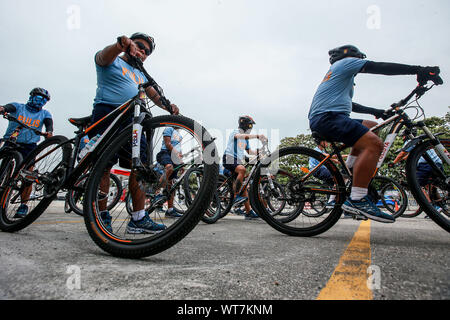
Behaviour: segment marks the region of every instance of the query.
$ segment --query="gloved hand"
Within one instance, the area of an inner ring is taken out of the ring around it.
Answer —
[[[426,67],[420,67],[417,73],[417,81],[418,81],[420,85],[424,85],[430,80],[434,82],[434,84],[439,85],[443,84],[443,79],[439,76],[440,72],[440,68],[436,66],[432,67],[428,66]]]
[[[373,114],[376,118],[377,119],[381,118],[382,120],[386,120],[392,116],[393,116],[393,112],[389,110],[377,109],[375,109]]]

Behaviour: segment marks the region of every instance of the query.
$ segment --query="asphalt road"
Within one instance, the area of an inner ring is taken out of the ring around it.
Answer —
[[[420,216],[412,219],[401,218],[395,223],[389,225],[373,222],[363,232],[361,239],[370,233],[367,243],[356,239],[361,230],[361,222],[341,219],[332,229],[321,235],[311,238],[295,238],[281,234],[262,221],[245,221],[241,216],[229,216],[212,225],[201,222],[188,236],[175,246],[157,255],[138,260],[115,259],[97,247],[88,235],[82,218],[75,215],[63,213],[61,201],[56,203],[34,223],[24,230],[13,234],[0,232],[0,299],[96,299],[221,300],[313,300],[318,298],[325,288],[332,292],[341,289],[347,282],[369,292],[369,299],[382,300],[404,299],[411,300],[426,299],[445,300],[450,298],[450,235],[431,221]],[[352,273],[338,271],[346,252],[351,253],[346,262],[356,267],[365,266]],[[371,278],[371,287],[364,283],[368,276],[365,264],[376,270],[376,278]],[[359,260],[351,254],[365,252],[369,253],[368,261]],[[338,293],[337,299],[347,299],[348,293]],[[364,281],[354,282],[351,277],[358,277]],[[363,243],[365,249],[355,248],[359,243]],[[336,283],[330,280],[336,276],[340,276]]]

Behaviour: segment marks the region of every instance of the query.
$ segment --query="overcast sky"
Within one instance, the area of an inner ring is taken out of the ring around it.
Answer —
[[[167,97],[179,106],[181,113],[198,121],[218,135],[236,127],[238,115],[249,114],[256,120],[255,130],[266,129],[270,139],[272,129],[280,130],[271,138],[276,139],[308,132],[307,114],[315,91],[328,69],[328,50],[342,44],[355,44],[372,60],[421,65],[439,65],[446,84],[430,91],[421,101],[427,116],[442,116],[449,110],[450,54],[449,36],[450,24],[450,0],[409,1],[361,0],[318,0],[314,1],[286,0],[269,1],[265,0],[130,0],[126,1],[106,0],[0,0],[0,22],[2,74],[0,78],[0,106],[9,102],[26,102],[31,88],[41,86],[51,91],[52,99],[46,107],[53,114],[56,134],[73,136],[73,129],[66,120],[70,117],[82,117],[91,113],[96,87],[94,55],[97,51],[114,42],[118,35],[129,35],[137,31],[149,33],[156,39],[156,50],[145,63],[147,70],[164,89]],[[363,74],[357,76],[354,101],[365,105],[383,108],[407,95],[416,85],[414,76],[387,77]],[[0,119],[0,129],[4,132],[6,120]],[[221,138],[218,142],[219,150],[223,150],[224,143]],[[154,114],[164,113],[158,110]]]

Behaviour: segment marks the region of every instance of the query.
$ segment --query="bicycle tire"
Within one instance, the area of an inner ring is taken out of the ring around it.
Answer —
[[[221,213],[220,198],[216,190],[210,204],[204,214],[201,218],[202,221],[208,224],[212,224],[216,222],[220,217]],[[198,191],[194,190],[191,190],[190,178],[192,174],[198,174],[203,175],[203,168],[194,167],[187,170],[185,175],[183,179],[183,187],[186,198],[186,202],[189,206],[191,204],[192,200],[191,194],[194,194]]]
[[[81,201],[81,207],[77,205],[78,200],[82,199],[82,194],[84,192],[76,191],[72,189],[67,191],[67,199],[70,209],[67,213],[71,211],[80,216],[84,216],[84,211],[82,205],[82,200]],[[107,210],[111,210],[118,202],[120,198],[123,191],[123,187],[121,182],[119,178],[114,174],[110,173],[110,179],[112,183],[116,186],[116,192],[115,196],[112,201],[108,203]],[[83,181],[83,179],[85,183],[90,174],[84,174],[79,178],[75,184],[75,186],[79,186]],[[85,188],[84,184],[80,187]]]
[[[228,178],[227,177],[223,175],[219,175],[217,187],[217,189],[221,204],[221,211],[219,219],[220,219],[226,216],[231,210],[233,205],[234,195],[233,183],[232,179]]]
[[[393,179],[385,176],[376,176],[370,181],[369,189],[373,188],[375,192],[375,196],[369,190],[369,194],[370,194],[374,203],[381,201],[385,209],[384,212],[391,215],[396,218],[402,215],[405,211],[407,207],[408,201],[407,195],[404,187]],[[388,190],[388,185],[393,185],[395,190],[390,190],[390,192],[396,194],[400,197],[399,201],[394,200],[394,204],[393,206],[386,201],[386,199],[389,195],[385,194]],[[377,183],[381,184],[380,185],[381,189],[377,188]]]
[[[112,232],[108,231],[105,227],[100,216],[96,201],[99,182],[105,169],[108,165],[108,157],[114,156],[123,146],[128,146],[131,142],[131,125],[123,130],[105,150],[100,156],[93,169],[88,181],[84,201],[85,215],[84,213],[85,224],[89,234],[93,241],[103,250],[114,256],[135,259],[157,254],[173,246],[185,237],[198,223],[211,202],[218,175],[218,159],[215,144],[207,130],[193,120],[182,116],[166,115],[144,120],[142,124],[143,133],[148,133],[152,130],[161,130],[169,126],[184,130],[184,133],[191,135],[194,141],[198,142],[203,155],[208,157],[208,161],[202,160],[204,172],[202,185],[192,204],[180,218],[174,219],[172,224],[162,232],[137,237],[119,233],[130,218],[125,209],[125,221],[116,221],[113,216]],[[155,149],[156,139],[149,144]]]
[[[271,164],[277,166],[276,162],[287,164],[300,165],[295,159],[299,159],[299,161],[305,161],[305,159],[314,158],[320,163],[325,159],[324,155],[314,150],[303,147],[289,147],[278,150],[276,154],[272,154],[271,158],[266,160],[264,165],[259,165],[256,171],[250,192],[250,196],[258,208],[259,215],[272,227],[278,231],[291,236],[306,237],[311,237],[323,233],[332,227],[339,219],[342,213],[341,205],[345,200],[346,194],[344,181],[342,176],[332,162],[328,161],[323,164],[331,173],[334,184],[330,190],[336,194],[336,205],[330,211],[328,215],[322,219],[323,215],[318,218],[310,218],[300,214],[298,218],[288,223],[284,223],[280,220],[275,218],[265,209],[260,200],[259,196],[258,185],[261,178],[261,170],[264,168],[270,168]],[[294,178],[298,176],[307,174],[300,170],[291,175],[293,180],[288,183],[291,185],[299,180]],[[288,157],[292,156],[291,160],[278,160],[284,157]],[[318,223],[313,223],[315,219]]]
[[[45,211],[52,201],[56,198],[58,189],[64,180],[67,166],[71,155],[71,145],[67,143],[68,139],[63,136],[54,136],[45,140],[36,147],[23,161],[13,179],[14,182],[21,181],[26,181],[21,177],[21,173],[30,172],[34,174],[48,173],[51,169],[50,175],[54,181],[52,183],[48,182],[40,183],[40,180],[35,179],[24,182],[20,188],[9,186],[2,195],[0,201],[0,230],[8,232],[15,232],[23,229],[31,224]],[[19,190],[23,191],[25,186],[32,188],[43,193],[41,196],[35,197],[41,199],[34,205],[34,199],[26,201],[28,205],[31,200],[33,205],[31,210],[29,210],[25,217],[18,219],[13,218],[12,212],[8,211],[10,204],[19,204],[17,203],[10,203],[12,194],[18,192],[13,198],[18,198]]]
[[[11,179],[15,174],[19,168],[23,160],[23,158],[20,152],[13,150],[6,151],[1,151],[0,154],[0,195],[4,191]]]
[[[410,190],[420,207],[435,223],[448,232],[450,232],[450,219],[448,215],[448,204],[449,200],[448,198],[450,191],[448,188],[449,173],[450,169],[444,159],[444,174],[446,174],[446,181],[444,181],[445,186],[443,191],[446,192],[446,201],[447,205],[446,208],[441,208],[443,212],[438,212],[432,203],[428,200],[421,187],[417,178],[417,165],[420,158],[427,150],[433,148],[432,141],[427,140],[416,146],[409,154],[406,164],[407,180],[410,187]],[[442,139],[441,142],[447,152],[450,150],[450,139]]]

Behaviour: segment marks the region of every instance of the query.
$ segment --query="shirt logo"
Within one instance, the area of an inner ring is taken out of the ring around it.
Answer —
[[[23,115],[19,115],[17,120],[27,125],[28,126],[32,127],[39,128],[40,124],[40,120],[38,119],[35,120],[31,118],[22,116]]]
[[[135,76],[137,75],[133,72],[124,67],[122,67],[122,72],[123,76],[127,76],[134,82],[138,85],[144,83],[144,79],[140,76]]]
[[[328,81],[329,80],[330,80],[332,73],[332,71],[329,71],[326,75],[322,82],[323,83]]]

